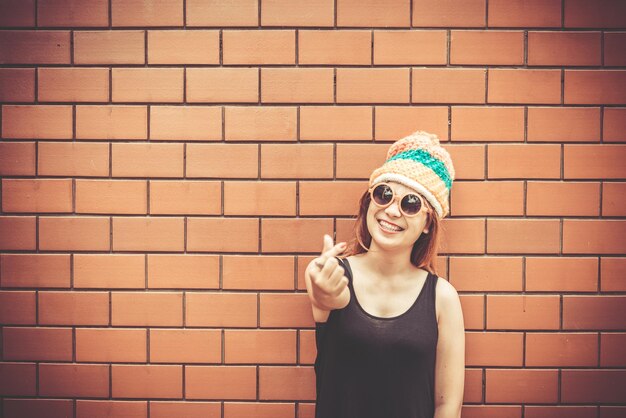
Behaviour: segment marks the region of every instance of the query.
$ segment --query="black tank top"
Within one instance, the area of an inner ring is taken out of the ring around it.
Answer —
[[[411,307],[401,315],[389,318],[380,318],[367,313],[358,302],[353,287],[353,275],[348,260],[336,257],[345,268],[351,296],[349,304],[344,308],[330,311],[327,322],[316,322],[316,337],[317,355],[314,367],[316,376],[316,409],[315,418],[434,418],[434,379],[436,350],[438,335],[435,306],[435,290],[438,278],[435,274],[429,273],[421,291]]]

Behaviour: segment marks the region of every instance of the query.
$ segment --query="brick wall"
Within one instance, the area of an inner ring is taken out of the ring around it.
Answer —
[[[264,417],[305,418],[314,416],[314,324],[303,276],[304,268],[321,248],[324,232],[347,241],[358,201],[372,169],[380,165],[391,142],[419,128],[437,134],[452,155],[457,172],[439,260],[439,273],[460,292],[466,324],[466,376],[463,417],[559,417],[606,418],[626,415],[626,181],[626,2],[618,0],[95,0],[0,0],[1,201],[0,226],[0,392],[4,417]]]

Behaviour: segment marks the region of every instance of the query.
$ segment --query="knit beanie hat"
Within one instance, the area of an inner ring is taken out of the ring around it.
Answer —
[[[455,176],[455,172],[450,155],[441,145],[437,136],[423,131],[417,131],[399,140],[392,144],[388,150],[386,160],[382,166],[374,170],[370,176],[369,185],[371,187],[380,182],[394,181],[402,184],[417,191],[432,205],[440,220],[449,214],[449,194]]]

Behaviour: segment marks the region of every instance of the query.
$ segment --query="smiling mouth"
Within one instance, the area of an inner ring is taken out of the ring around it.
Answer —
[[[387,232],[392,232],[392,233],[396,232],[400,232],[405,229],[398,227],[394,226],[387,222],[383,220],[379,219],[377,221],[381,228],[382,229]]]

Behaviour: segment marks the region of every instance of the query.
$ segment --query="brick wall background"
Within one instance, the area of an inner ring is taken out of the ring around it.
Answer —
[[[419,128],[438,134],[452,155],[457,171],[439,261],[439,275],[451,281],[461,295],[467,331],[467,367],[463,417],[543,418],[548,417],[606,418],[626,415],[626,49],[626,1],[615,0],[0,0],[1,201],[0,226],[0,392],[4,417],[134,417],[305,418],[314,416],[314,324],[303,276],[304,267],[320,251],[324,232],[348,240],[357,204],[371,170],[381,164],[391,142]]]

